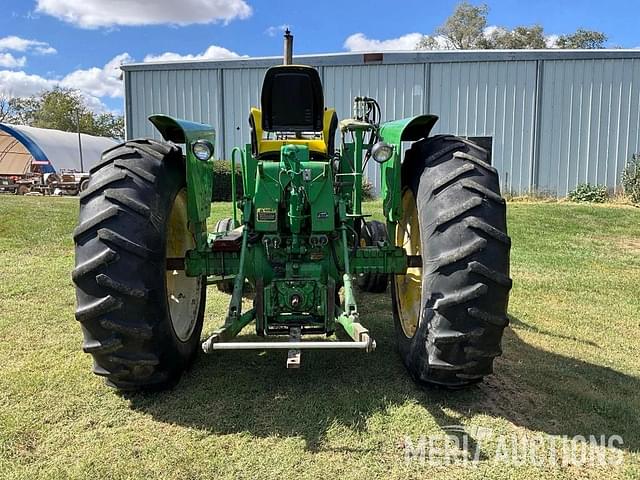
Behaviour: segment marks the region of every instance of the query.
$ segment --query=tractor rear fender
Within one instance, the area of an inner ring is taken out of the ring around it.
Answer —
[[[381,190],[384,213],[388,221],[393,223],[397,222],[401,215],[401,173],[402,151],[402,142],[414,142],[428,137],[439,117],[433,115],[420,115],[383,123],[380,128],[380,134],[381,140],[394,146],[394,153],[391,159],[381,165]]]
[[[210,215],[213,183],[213,150],[215,146],[215,131],[212,126],[174,118],[166,115],[153,115],[148,118],[166,141],[184,145],[188,205],[187,210],[189,219],[192,224],[203,224]],[[193,154],[192,145],[199,140],[208,141],[212,150],[212,157],[205,161],[200,160]]]

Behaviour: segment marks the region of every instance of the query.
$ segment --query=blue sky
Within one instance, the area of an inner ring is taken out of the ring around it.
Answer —
[[[429,34],[451,13],[457,0],[351,1],[183,0],[0,0],[0,93],[19,96],[31,94],[58,83],[81,90],[96,109],[122,110],[122,86],[118,76],[118,65],[123,62],[150,60],[154,58],[175,59],[189,55],[210,58],[231,57],[237,55],[262,56],[280,54],[282,43],[279,25],[290,24],[296,36],[295,50],[297,54],[410,48],[419,34]],[[489,24],[507,27],[540,23],[548,35],[568,33],[580,27],[602,31],[609,35],[609,45],[632,48],[640,46],[637,21],[640,15],[640,2],[616,0],[603,1],[553,0],[486,0],[490,8]]]

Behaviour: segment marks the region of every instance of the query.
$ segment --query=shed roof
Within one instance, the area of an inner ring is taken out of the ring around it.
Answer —
[[[35,161],[40,163],[44,166],[43,171],[75,170],[80,171],[80,158],[78,137],[76,133],[18,125],[0,124],[0,129],[17,139],[29,152]],[[86,172],[99,162],[103,151],[117,144],[114,139],[81,134],[82,151],[84,168]]]
[[[586,50],[540,49],[529,50],[518,49],[516,50],[464,50],[418,51],[350,52],[303,55],[294,55],[294,63],[316,66],[398,64],[415,63],[487,62],[496,61],[553,60],[575,60],[640,58],[640,49],[592,49]],[[135,63],[121,65],[123,71],[181,70],[252,68],[265,68],[282,63],[282,56],[270,57],[243,57],[230,59],[204,60],[187,60]]]

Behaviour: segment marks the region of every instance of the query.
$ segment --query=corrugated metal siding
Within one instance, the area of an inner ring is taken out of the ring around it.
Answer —
[[[172,70],[127,72],[127,87],[128,92],[127,103],[127,138],[151,137],[160,139],[160,135],[148,120],[148,116],[153,114],[162,113],[194,121],[216,125],[221,124],[221,112],[219,98],[222,92],[219,86],[219,70],[203,70]],[[217,155],[223,154],[219,144],[217,148]]]
[[[223,71],[224,98],[224,127],[218,127],[218,131],[222,132],[223,137],[220,141],[224,143],[224,158],[230,158],[231,149],[235,146],[243,146],[250,141],[250,132],[248,120],[251,106],[260,108],[260,97],[262,82],[267,68],[259,69],[232,69]]]
[[[544,62],[540,131],[540,156],[538,188],[564,196],[579,183],[603,184],[613,187],[619,184],[622,170],[632,154],[639,151],[640,119],[640,61],[636,59],[615,60],[551,61]]]
[[[527,191],[531,184],[531,168],[534,137],[536,90],[536,61],[517,62],[476,62],[435,64],[431,66],[429,111],[441,117],[434,129],[434,133],[448,133],[463,136],[493,136],[493,165],[499,170],[504,191]]]
[[[426,107],[425,98],[425,64],[407,64],[399,65],[327,66],[321,68],[325,95],[325,106],[336,108],[339,119],[352,117],[352,106],[353,98],[357,96],[368,96],[376,99],[380,105],[381,109],[382,119],[389,119],[402,118],[423,113]],[[364,173],[367,179],[377,188],[380,184],[380,167],[375,162],[370,161]]]
[[[350,117],[353,96],[366,95],[379,99],[385,120],[429,112],[441,116],[434,133],[451,133],[466,136],[493,136],[493,163],[499,169],[504,189],[518,194],[536,189],[564,195],[579,183],[588,181],[614,187],[620,182],[620,173],[631,154],[640,150],[640,80],[640,53],[627,51],[561,52],[490,52],[385,53],[383,64],[363,64],[361,55],[309,57],[301,62],[318,66],[324,84],[326,105],[336,107],[340,119]],[[218,133],[217,158],[228,158],[232,147],[249,142],[248,116],[250,107],[259,105],[259,95],[264,71],[278,59],[248,59],[235,62],[145,65],[125,67],[127,137],[159,137],[146,118],[153,113],[164,113],[213,125]],[[370,180],[379,183],[379,167],[371,161],[365,173]]]

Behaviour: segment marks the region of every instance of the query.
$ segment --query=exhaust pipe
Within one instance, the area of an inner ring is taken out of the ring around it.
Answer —
[[[284,60],[283,65],[293,65],[293,36],[288,28],[287,28],[284,35]]]

